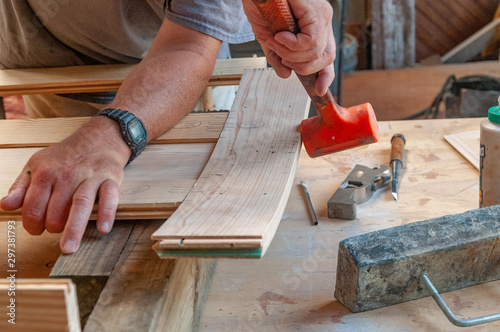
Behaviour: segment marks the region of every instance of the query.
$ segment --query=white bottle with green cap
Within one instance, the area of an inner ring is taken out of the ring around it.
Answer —
[[[494,106],[488,110],[488,118],[482,121],[480,127],[480,169],[479,192],[479,207],[491,206],[500,204],[500,106]],[[499,98],[499,105],[500,105],[500,96]]]

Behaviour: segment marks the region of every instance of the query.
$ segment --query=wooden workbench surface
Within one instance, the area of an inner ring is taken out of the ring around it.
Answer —
[[[480,119],[456,119],[452,120],[431,120],[380,122],[381,138],[380,143],[334,154],[323,158],[311,159],[302,151],[294,184],[281,224],[266,256],[259,260],[220,260],[217,266],[200,324],[200,331],[473,331],[500,331],[500,321],[466,329],[456,327],[449,322],[430,297],[367,312],[352,314],[333,297],[336,275],[337,251],[339,241],[351,236],[448,214],[460,213],[478,207],[478,172],[444,141],[443,135],[479,128]],[[400,186],[400,201],[394,201],[388,187],[381,189],[367,202],[358,206],[358,219],[350,221],[327,218],[327,201],[356,164],[374,167],[389,163],[390,139],[397,132],[406,136],[406,163]],[[443,297],[458,318],[465,319],[500,312],[500,281],[498,281],[443,294]],[[300,179],[307,183],[319,220],[319,226],[312,226],[299,185]]]
[[[336,274],[337,249],[339,241],[352,236],[398,225],[478,208],[478,172],[443,140],[443,135],[477,129],[481,119],[435,120],[380,122],[381,142],[374,144],[312,160],[303,152],[300,159],[293,188],[279,229],[266,255],[261,260],[219,260],[200,324],[200,331],[440,331],[500,331],[500,321],[468,329],[455,327],[445,318],[431,297],[363,313],[352,314],[333,298]],[[394,201],[388,187],[379,191],[367,202],[358,206],[358,219],[351,221],[327,219],[327,201],[356,164],[374,167],[388,163],[390,152],[390,138],[395,132],[406,135],[406,164],[401,181],[399,202]],[[59,234],[44,234],[38,237],[29,236],[18,223],[17,231],[18,257],[18,278],[47,277],[60,252],[58,246]],[[462,319],[500,312],[500,281],[447,293],[443,296],[455,314]],[[320,223],[312,227],[299,185],[301,179],[307,183]],[[0,237],[6,238],[6,223],[0,223]],[[2,262],[6,262],[5,251],[1,251]],[[0,263],[1,270],[6,271],[5,264]]]

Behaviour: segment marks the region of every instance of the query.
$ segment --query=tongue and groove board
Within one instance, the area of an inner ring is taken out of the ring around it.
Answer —
[[[198,180],[180,206],[168,220],[153,234],[152,239],[158,241],[154,248],[160,257],[203,257],[258,258],[264,255],[276,231],[289,195],[300,151],[301,141],[298,126],[308,112],[310,101],[304,89],[295,75],[286,80],[278,78],[273,70],[265,69],[244,71],[237,96],[216,146],[208,162]]]
[[[11,147],[45,147],[61,141],[73,133],[90,119],[89,117],[75,117],[65,118],[60,118],[12,119],[5,121],[0,121],[0,148]],[[148,144],[183,143],[216,143],[227,117],[227,112],[223,111],[217,112],[190,113],[171,129]]]
[[[124,180],[121,186],[120,201],[116,215],[116,219],[159,219],[168,218],[182,202],[202,171],[216,143],[228,114],[227,112],[189,114],[174,127],[151,143],[136,161],[125,168]],[[58,142],[70,135],[89,119],[84,117],[36,119],[22,120],[0,120],[0,193],[0,197],[4,196],[31,156],[42,148]],[[21,220],[22,209],[14,211],[4,211],[0,209],[0,221]],[[95,220],[97,214],[93,213],[90,218]]]
[[[15,286],[12,285],[9,279],[3,278],[0,281],[0,303],[2,306],[4,314],[0,322],[0,331],[29,331],[48,332],[61,331],[76,332],[81,331],[78,303],[77,299],[76,288],[72,281],[68,279],[60,279],[56,280],[46,279],[31,279],[15,278]],[[14,317],[9,315],[11,309],[8,307],[11,303],[15,304]]]
[[[124,79],[136,65],[130,64],[111,64],[109,65],[98,65],[44,68],[10,69],[0,70],[0,96],[39,94],[54,94],[111,91],[117,91]],[[207,85],[209,86],[238,85],[244,68],[261,68],[266,66],[265,56],[256,58],[218,59],[211,77]]]
[[[198,178],[214,147],[214,143],[185,143],[183,144],[161,144],[148,146],[137,160],[125,168],[125,176],[120,188],[119,203],[115,219],[159,219],[168,218],[172,213],[182,202]],[[6,196],[9,188],[20,173],[25,164],[33,154],[42,148],[1,148],[0,153],[0,197]],[[11,211],[0,210],[0,221],[17,220],[22,220],[22,209]],[[97,209],[97,205],[90,219],[95,220]]]

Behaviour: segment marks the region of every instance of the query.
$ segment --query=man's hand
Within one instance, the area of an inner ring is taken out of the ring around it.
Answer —
[[[251,0],[243,0],[244,9],[256,37],[262,47],[268,61],[275,70],[278,76],[285,78],[289,77],[292,70],[301,75],[307,75],[319,72],[315,88],[318,95],[323,96],[334,79],[333,62],[335,58],[335,42],[332,27],[332,19],[333,11],[331,5],[325,0],[287,0],[294,15],[297,19],[300,32],[296,35],[287,31],[280,32],[273,36],[257,8]]]
[[[28,161],[21,174],[12,186],[7,197],[3,198],[0,204],[1,208],[9,211],[23,207],[23,225],[30,234],[41,234],[45,229],[50,232],[64,232],[61,241],[61,248],[64,253],[73,253],[78,249],[94,204],[98,199],[97,227],[101,233],[107,233],[111,230],[118,204],[119,188],[124,175],[123,170],[131,154],[131,150],[122,139],[119,126],[115,121],[103,116],[93,118],[74,134],[61,142],[38,152]],[[148,139],[152,140],[171,128],[190,111],[205,87],[212,73],[221,41],[195,30],[176,24],[165,19],[154,41],[145,58],[134,68],[123,82],[114,100],[108,107],[127,110],[133,113],[143,121],[148,133]]]
[[[101,116],[92,119],[76,133],[59,143],[39,151],[32,156],[17,179],[11,187],[7,196],[2,199],[1,208],[8,211],[17,209],[22,206],[23,226],[31,235],[38,235],[44,232],[58,233],[64,231],[60,244],[62,252],[68,254],[77,251],[96,200],[98,200],[97,227],[101,233],[106,234],[111,230],[115,217],[116,209],[118,205],[119,187],[123,178],[123,169],[132,152],[120,137],[118,125],[106,117]]]

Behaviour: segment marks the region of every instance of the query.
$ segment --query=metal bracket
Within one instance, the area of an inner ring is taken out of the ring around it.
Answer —
[[[328,202],[328,217],[352,220],[356,218],[356,206],[369,200],[375,191],[384,186],[390,181],[391,175],[389,167],[382,165],[378,168],[371,168],[358,164],[353,169]]]

